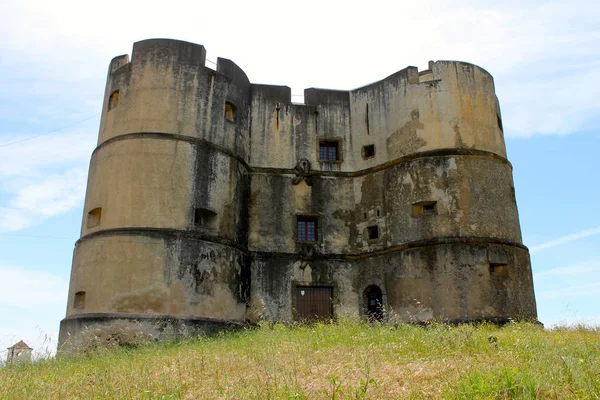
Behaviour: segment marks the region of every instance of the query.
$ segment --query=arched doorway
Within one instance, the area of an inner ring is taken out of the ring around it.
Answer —
[[[382,291],[378,286],[374,285],[370,285],[365,289],[364,294],[365,301],[367,313],[367,316],[370,322],[379,321],[383,321],[383,304]]]

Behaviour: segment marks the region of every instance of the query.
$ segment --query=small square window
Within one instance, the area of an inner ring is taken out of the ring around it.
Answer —
[[[368,239],[370,240],[374,240],[379,239],[379,235],[378,226],[371,226],[367,228]]]
[[[423,205],[423,213],[426,214],[432,214],[436,211],[435,210],[434,204],[427,204]]]
[[[303,242],[314,242],[318,240],[317,223],[317,218],[313,217],[299,216],[297,218],[297,240]]]
[[[368,145],[363,147],[363,158],[366,159],[371,158],[375,156],[375,149],[374,145]]]
[[[435,201],[425,201],[421,202],[413,203],[412,207],[413,209],[413,216],[428,215],[435,215],[437,212],[437,206]]]
[[[213,211],[208,209],[200,208],[196,208],[194,211],[194,225],[197,227],[207,228],[212,230],[216,229],[217,221],[217,214]]]
[[[507,277],[508,275],[508,265],[506,264],[490,263],[490,274],[494,277]]]
[[[321,141],[319,144],[319,161],[335,162],[340,160],[339,143],[341,142],[335,141]]]

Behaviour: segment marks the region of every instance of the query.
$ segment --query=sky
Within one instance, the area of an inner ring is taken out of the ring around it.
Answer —
[[[600,165],[600,78],[600,2],[582,1],[384,1],[262,1],[192,2],[118,1],[86,2],[66,0],[44,1],[3,0],[0,4],[0,278],[0,359],[5,357],[4,349],[23,338],[41,356],[54,352],[60,319],[64,318],[73,247],[79,235],[90,155],[95,147],[108,64],[113,56],[129,53],[135,40],[164,37],[204,44],[210,62],[219,57],[231,59],[245,71],[252,82],[291,86],[293,93],[301,95],[305,87],[352,89],[381,79],[410,65],[426,70],[428,60],[461,60],[480,65],[493,75],[501,105],[508,157],[512,162],[523,240],[530,250],[539,318],[546,326],[580,323],[600,325],[600,215],[598,208]]]

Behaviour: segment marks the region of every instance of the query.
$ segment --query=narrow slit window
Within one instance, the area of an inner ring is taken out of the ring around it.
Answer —
[[[319,157],[320,161],[336,162],[340,160],[339,143],[338,141],[321,141],[319,144]]]
[[[379,239],[379,235],[378,226],[371,226],[367,228],[367,233],[369,241],[370,240],[374,240]]]
[[[86,292],[84,291],[80,291],[76,293],[75,292],[73,307],[76,308],[84,308],[85,306],[85,298]]]
[[[226,102],[225,105],[225,116],[226,120],[235,123],[236,121],[237,108],[234,104],[230,102]]]
[[[498,126],[501,131],[503,131],[503,126],[501,118],[499,114],[497,114],[497,120]]]
[[[102,213],[102,207],[98,207],[93,209],[88,213],[87,222],[87,229],[92,228],[100,225]]]
[[[363,158],[366,159],[371,158],[375,156],[375,146],[373,145],[368,145],[363,147]]]
[[[112,110],[113,109],[118,106],[119,100],[119,90],[115,90],[117,91],[113,91],[109,97],[108,111]]]
[[[318,240],[317,223],[317,218],[300,216],[297,219],[297,240],[303,242],[314,242]]]

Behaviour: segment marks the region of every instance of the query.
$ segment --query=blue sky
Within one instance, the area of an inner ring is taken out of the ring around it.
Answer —
[[[501,104],[509,159],[512,163],[524,242],[531,250],[539,317],[546,325],[580,322],[600,324],[600,215],[598,211],[600,164],[597,153],[600,148],[600,52],[600,3],[579,0],[551,2],[537,1],[390,2],[372,1],[358,5],[345,1],[288,3],[272,1],[185,2],[119,1],[87,2],[59,0],[53,2],[4,0],[0,5],[1,54],[0,59],[0,267],[0,351],[22,338],[39,352],[55,347],[59,321],[64,317],[73,245],[79,234],[89,158],[96,142],[107,67],[112,56],[131,52],[133,41],[154,37],[169,37],[204,44],[212,61],[218,56],[229,58],[242,67],[253,82],[289,85],[299,95],[305,87],[354,88],[380,79],[411,64],[425,70],[428,60],[454,59],[476,63],[492,73]],[[15,144],[7,144],[64,127],[52,133]]]

